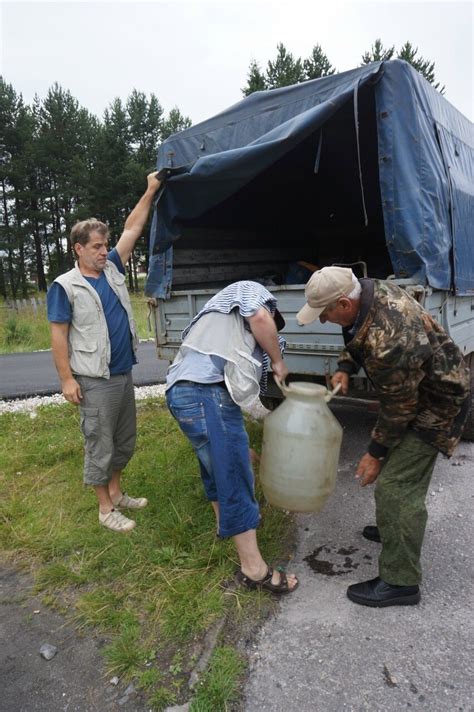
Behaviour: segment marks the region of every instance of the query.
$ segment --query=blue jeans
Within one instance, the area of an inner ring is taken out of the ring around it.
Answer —
[[[166,396],[169,409],[193,447],[199,461],[202,481],[208,500],[219,503],[219,536],[230,537],[258,527],[260,518],[258,505],[254,492],[254,478],[249,455],[249,442],[240,407],[235,404],[225,388],[216,384],[201,384],[188,381],[178,381],[167,392]]]

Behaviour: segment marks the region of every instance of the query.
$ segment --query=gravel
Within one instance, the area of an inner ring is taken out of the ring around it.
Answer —
[[[39,407],[50,405],[62,405],[66,402],[62,394],[58,393],[51,396],[37,396],[24,399],[17,399],[9,401],[0,401],[0,415],[7,413],[29,413],[31,417],[36,417],[36,412]],[[135,387],[135,394],[136,400],[141,400],[153,397],[163,397],[165,390],[165,384],[160,384],[151,386]]]
[[[7,413],[29,413],[31,418],[35,418],[39,407],[50,405],[62,405],[66,402],[61,393],[50,396],[38,396],[7,401],[0,401],[0,415]],[[158,384],[149,386],[135,387],[135,397],[137,401],[143,400],[149,398],[164,397],[166,384]],[[263,418],[268,412],[258,400],[254,405],[246,411],[251,417],[257,419]]]

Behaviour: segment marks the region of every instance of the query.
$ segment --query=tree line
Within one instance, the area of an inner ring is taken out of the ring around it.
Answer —
[[[241,89],[245,97],[256,91],[270,90],[334,74],[337,70],[319,44],[314,46],[310,55],[306,58],[296,57],[285,47],[283,43],[278,43],[277,52],[274,60],[269,60],[264,71],[255,60],[251,61],[248,72],[247,84]],[[413,46],[409,41],[405,42],[397,52],[395,46],[385,47],[380,39],[376,39],[370,50],[363,54],[360,62],[361,66],[377,61],[384,61],[396,58],[404,60],[410,64],[430,82],[440,93],[444,93],[445,88],[435,81],[435,63],[425,59],[418,54],[418,48]]]
[[[40,291],[46,291],[48,284],[57,276],[73,266],[73,256],[68,237],[72,225],[78,220],[93,216],[110,224],[112,245],[120,234],[126,217],[146,187],[145,175],[155,169],[157,146],[170,135],[191,125],[191,120],[174,107],[166,116],[157,97],[134,90],[124,102],[117,98],[105,111],[102,121],[82,107],[69,91],[56,84],[50,88],[43,102],[36,98],[29,107],[13,87],[0,77],[0,175],[1,187],[0,262],[0,295],[6,298],[27,297],[32,280]],[[129,273],[130,287],[136,290],[138,265],[144,257],[147,262],[147,249],[144,241],[138,244],[131,261]]]
[[[110,224],[112,246],[120,234],[126,217],[145,188],[144,176],[155,167],[157,148],[168,136],[190,126],[192,121],[175,107],[166,115],[156,96],[134,90],[126,100],[115,99],[105,111],[101,120],[82,107],[69,91],[54,83],[43,101],[36,96],[31,105],[25,104],[21,95],[0,76],[0,297],[26,298],[33,284],[40,291],[46,291],[49,283],[72,266],[74,261],[68,237],[72,225],[78,220],[93,216]],[[246,96],[257,90],[272,89],[332,74],[338,72],[318,43],[308,58],[295,57],[280,42],[275,59],[269,61],[264,72],[254,60],[250,64],[247,84],[241,91]],[[379,38],[361,60],[361,64],[399,57],[409,62],[439,90],[444,91],[435,80],[434,63],[418,56],[418,50],[408,42],[396,53],[395,47],[385,48]],[[129,283],[132,290],[138,289],[138,264],[148,264],[147,241],[141,240],[133,253],[129,269]]]

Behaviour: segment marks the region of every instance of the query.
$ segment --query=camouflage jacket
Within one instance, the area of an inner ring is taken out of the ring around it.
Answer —
[[[383,457],[388,449],[398,444],[407,428],[412,428],[418,436],[446,454],[451,455],[459,440],[468,409],[469,372],[457,347],[438,323],[416,301],[397,285],[387,281],[362,279],[361,307],[356,322],[352,328],[343,328],[345,347],[338,361],[338,370],[351,374],[363,367],[380,400],[380,408],[377,422],[373,430],[369,452],[376,457]]]

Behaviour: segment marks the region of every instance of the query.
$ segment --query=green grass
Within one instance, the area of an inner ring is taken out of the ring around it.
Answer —
[[[205,675],[198,685],[198,689],[190,706],[190,712],[225,712],[229,703],[237,700],[239,695],[239,680],[245,671],[245,664],[241,657],[234,649],[228,646],[222,646],[215,649],[212,655],[208,669]]]
[[[130,294],[133,311],[136,321],[138,335],[140,339],[148,339],[154,337],[152,320],[149,316],[149,309],[147,301],[147,297],[144,296],[143,292],[135,293]]]
[[[108,665],[108,669],[109,673],[114,675],[123,676],[140,669],[156,656],[152,648],[147,648],[140,644],[140,626],[136,623],[127,622],[121,626],[121,632],[105,650],[105,655]],[[154,683],[155,684],[160,680],[159,671],[144,669],[140,674],[140,679],[143,687],[145,680],[145,685],[149,687]]]
[[[26,352],[50,348],[50,332],[47,320],[45,307],[39,306],[36,311],[30,307],[18,311],[9,308],[2,302],[0,306],[0,353]]]
[[[111,639],[104,652],[109,672],[134,680],[150,695],[150,705],[157,710],[188,697],[187,678],[195,663],[192,643],[200,639],[214,622],[224,616],[234,626],[253,620],[270,605],[270,598],[262,593],[228,589],[227,584],[232,579],[238,562],[232,542],[216,540],[213,511],[204,498],[197,461],[189,445],[161,401],[149,399],[138,407],[138,443],[135,455],[124,476],[124,486],[130,493],[148,497],[150,506],[135,515],[138,527],[128,535],[117,535],[99,526],[95,494],[82,486],[82,446],[77,409],[70,405],[42,408],[35,419],[23,414],[0,415],[0,545],[5,557],[36,570],[36,587],[46,602],[64,613],[80,628],[100,631]],[[216,657],[199,689],[195,710],[225,709],[225,699],[232,700],[240,674],[238,660],[228,652]],[[259,543],[266,559],[277,563],[285,557],[293,520],[262,503],[263,525],[259,531]],[[251,446],[260,451],[261,424],[248,422]],[[228,687],[221,680],[228,677]]]
[[[50,328],[47,319],[45,306],[38,306],[36,310],[30,307],[19,310],[8,308],[4,302],[0,302],[0,353],[27,352],[50,349]],[[130,294],[137,325],[137,330],[140,339],[153,338],[152,325],[148,318],[148,307],[147,300],[143,293]],[[40,298],[44,301],[45,295],[41,293]]]

